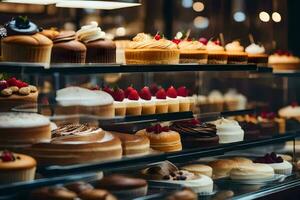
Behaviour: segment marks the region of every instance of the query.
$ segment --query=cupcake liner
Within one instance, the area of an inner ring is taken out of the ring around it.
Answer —
[[[179,103],[175,104],[169,104],[168,107],[168,112],[170,113],[175,112],[179,112],[180,108],[179,107]]]
[[[147,106],[142,106],[142,114],[144,115],[148,115],[155,114],[156,110],[156,106],[155,105],[149,106],[145,105]]]
[[[8,170],[0,171],[0,182],[1,184],[5,184],[17,182],[28,181],[34,180],[36,168],[35,167],[33,168],[28,169],[12,170]]]
[[[6,43],[2,43],[2,57],[3,61],[14,62],[24,62],[45,63],[50,63],[52,45],[46,46],[29,46],[12,44]]]
[[[126,115],[135,116],[141,115],[142,111],[142,107],[141,106],[139,107],[126,107]]]
[[[185,112],[190,111],[190,104],[188,103],[179,103],[179,111],[181,112]]]
[[[273,168],[275,173],[275,174],[290,175],[292,174],[292,168],[286,169],[277,169]]]
[[[122,107],[118,108],[115,107],[115,116],[125,116],[126,114],[126,107]]]
[[[168,105],[156,105],[156,114],[159,114],[168,113]]]

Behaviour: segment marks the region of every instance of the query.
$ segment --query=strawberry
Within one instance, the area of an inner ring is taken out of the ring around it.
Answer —
[[[205,45],[207,45],[208,41],[206,38],[202,37],[199,39],[199,43],[200,42]]]
[[[3,162],[8,162],[16,160],[15,159],[14,155],[10,152],[8,151],[3,151],[1,156],[0,157]]]
[[[127,87],[127,89],[125,91],[125,96],[127,99],[129,95],[132,90],[133,90],[135,89],[131,86]]]
[[[10,86],[8,84],[7,81],[3,80],[2,80],[0,82],[0,91],[5,89]]]
[[[187,97],[188,96],[188,92],[185,86],[182,86],[178,88],[177,91],[177,95],[183,97]]]
[[[156,94],[156,98],[159,99],[166,99],[167,95],[166,97],[166,93],[164,89],[162,87],[161,90],[160,88]]]
[[[118,88],[114,89],[114,90],[112,95],[115,101],[123,102],[122,101],[124,100],[125,96],[125,94],[123,90],[119,88]]]
[[[132,89],[129,94],[128,97],[128,99],[133,100],[139,100],[139,96],[138,92],[134,89]]]
[[[298,106],[298,103],[295,101],[291,103],[291,105],[293,108]]]
[[[142,99],[147,100],[151,100],[152,97],[149,87],[146,86],[140,90],[139,94]]]
[[[176,89],[172,86],[170,86],[167,91],[167,96],[171,98],[177,98],[177,93]]]
[[[112,97],[113,95],[113,91],[109,86],[105,86],[102,90],[107,93],[111,95]]]
[[[172,42],[176,44],[178,44],[182,41],[179,39],[173,39]]]
[[[158,34],[157,33],[154,37],[155,40],[160,40],[161,38],[162,37]]]
[[[222,43],[218,40],[217,40],[213,42],[215,43],[215,44],[220,46],[221,44]]]
[[[28,84],[19,80],[16,80],[16,85],[18,88],[27,87],[28,85]]]
[[[16,81],[18,80],[14,77],[11,77],[11,78],[7,80],[8,85],[11,86],[16,86]]]
[[[150,89],[152,96],[156,96],[154,95],[158,92],[159,88],[157,85],[158,84],[152,84],[150,87]]]

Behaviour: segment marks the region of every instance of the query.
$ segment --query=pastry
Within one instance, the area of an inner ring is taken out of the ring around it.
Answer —
[[[267,164],[274,169],[275,173],[278,174],[291,175],[293,166],[292,165],[291,163],[285,160],[280,156],[276,155],[273,151],[271,154],[266,154],[265,156],[261,157],[258,158],[253,161],[256,163],[262,163]]]
[[[131,89],[129,92],[128,96],[125,100],[126,106],[126,115],[137,116],[142,114],[142,104],[140,100],[140,97],[138,93],[135,89]]]
[[[138,197],[144,196],[147,194],[148,186],[147,182],[143,179],[126,177],[121,175],[109,175],[111,176],[106,176],[102,179],[95,182],[95,188],[100,189],[105,189],[111,192],[119,198],[125,197],[131,199]]]
[[[208,52],[208,64],[227,64],[228,56],[224,49],[225,48],[221,46],[219,41],[209,41],[207,44],[206,48]]]
[[[231,111],[242,110],[246,109],[247,102],[247,98],[243,95],[236,92],[238,91],[230,89],[224,96],[225,105],[225,109]]]
[[[178,49],[176,44],[162,37],[158,34],[153,38],[149,35],[143,33],[139,33],[133,40],[130,44],[129,48],[125,49],[126,64],[179,64],[179,57],[180,53]]]
[[[144,115],[148,115],[155,114],[156,112],[156,106],[155,102],[152,98],[152,95],[149,88],[150,87],[145,87],[140,90],[139,94],[141,98],[142,110],[142,114]]]
[[[254,164],[242,165],[235,168],[230,171],[230,178],[234,180],[266,180],[270,179],[274,177],[274,172],[273,168],[265,164],[264,164],[252,163]]]
[[[138,130],[137,135],[140,135],[148,137],[150,141],[150,147],[156,150],[164,152],[169,152],[178,151],[182,150],[182,148],[180,136],[178,132],[173,131],[167,126],[162,127],[159,123],[155,125],[139,131]]]
[[[97,22],[94,21],[89,24],[81,27],[81,29],[76,32],[76,39],[84,43],[87,49],[86,56],[86,63],[116,63],[116,46],[114,42],[107,40],[105,40],[105,32],[102,31]]]
[[[6,24],[5,27],[7,31],[7,36],[1,40],[2,44],[1,46],[2,56],[2,61],[15,62],[25,62],[46,63],[50,64],[51,50],[53,44],[51,40],[45,36],[39,33],[39,29],[36,24],[30,21],[27,17],[23,17],[19,16],[14,19]]]
[[[6,148],[15,148],[20,147],[27,146],[31,144],[44,141],[48,141],[51,137],[50,126],[50,122],[48,118],[38,114],[32,113],[10,112],[5,112],[0,114],[0,141],[1,147]]]
[[[76,40],[75,33],[74,31],[63,31],[58,34],[58,35],[53,38],[52,37],[53,44],[51,56],[51,63],[85,63],[86,53],[87,49],[84,44]]]
[[[238,166],[241,165],[245,165],[254,163],[253,162],[253,161],[247,158],[241,157],[233,157],[229,159],[235,161]]]
[[[150,153],[150,142],[148,138],[144,136],[135,135],[120,133],[113,132],[114,135],[118,137],[121,141],[122,145],[122,151],[124,156],[130,157],[134,157],[139,156],[146,155]]]
[[[201,164],[189,164],[191,165],[187,165],[180,168],[183,170],[184,170],[188,171],[197,175],[205,175],[209,177],[212,177],[213,170],[210,166]]]
[[[213,122],[214,126],[215,124],[217,129],[217,134],[219,137],[219,142],[220,144],[237,142],[245,140],[244,139],[244,132],[242,128],[240,126],[237,121],[233,120],[226,119],[223,118]]]
[[[160,88],[156,93],[154,100],[156,105],[156,114],[168,113],[168,105],[169,105],[168,103],[166,91],[162,88]]]
[[[33,190],[30,194],[29,200],[73,200],[77,198],[77,197],[76,193],[69,190],[64,187],[60,186],[54,186],[52,187],[43,187],[39,189]]]
[[[230,175],[230,171],[238,166],[236,162],[234,160],[226,159],[219,159],[221,160],[216,160],[209,163],[208,164],[209,166],[213,168],[213,178],[216,179],[227,177]]]
[[[274,69],[272,70],[299,70],[300,68],[300,58],[292,55],[290,52],[286,51],[278,50],[273,54],[269,56],[269,60],[268,61],[269,65]]]
[[[190,107],[190,101],[188,96],[188,92],[185,86],[182,86],[177,89],[177,93],[179,102],[179,111],[182,112],[186,112],[191,110]]]
[[[170,195],[165,199],[167,200],[198,200],[198,198],[197,194],[192,191],[191,189],[186,188],[180,191],[178,191]]]
[[[245,50],[247,54],[248,52],[248,63],[251,64],[255,64],[264,66],[267,65],[268,61],[268,56],[269,55],[265,54],[265,50],[264,46],[253,43],[252,42]]]
[[[244,47],[242,46],[241,45],[239,41],[234,41],[232,42],[227,44],[225,47],[228,57],[228,64],[247,64],[248,62],[248,54],[244,52]]]
[[[60,127],[57,129],[52,131],[53,139],[49,142],[44,142],[35,144],[28,148],[24,150],[30,155],[36,158],[40,165],[67,165],[83,163],[90,162],[98,162],[103,161],[120,159],[122,156],[122,150],[121,141],[117,137],[112,134],[108,132],[104,132],[101,128],[90,127],[85,125],[77,124],[72,125],[68,125]]]
[[[279,117],[283,118],[286,122],[286,129],[289,130],[294,130],[299,128],[300,126],[300,107],[297,102],[294,102],[290,104],[292,105],[287,106],[282,108],[278,111]]]
[[[224,109],[224,97],[222,93],[220,91],[216,90],[212,90],[207,97],[208,104],[209,108],[208,107],[209,112],[222,112]]]
[[[0,108],[0,112],[5,112],[10,111],[14,108],[19,107],[17,106],[29,105],[35,108],[37,107],[38,93],[39,95],[37,88],[34,86],[20,80],[18,80],[14,77],[12,77],[6,80],[0,80],[0,102],[1,106]]]
[[[208,54],[206,50],[206,46],[202,43],[198,41],[194,40],[182,40],[174,39],[173,42],[178,43],[178,47],[180,51],[180,63],[192,63],[207,64],[208,58]]]
[[[94,91],[83,88],[77,87],[68,87],[56,91],[56,100],[58,104],[54,112],[58,115],[64,115],[81,114],[94,115],[107,118],[114,117],[115,112],[114,111],[113,99],[112,96],[102,91]]]
[[[166,93],[167,95],[168,107],[168,111],[169,113],[178,112],[180,111],[179,98],[177,97],[177,93],[176,89],[172,86],[170,86],[167,91]]]
[[[211,112],[212,108],[212,105],[209,103],[208,98],[207,96],[203,95],[198,95],[197,98],[197,106],[199,107],[200,113],[207,113]],[[223,107],[223,102],[222,104],[222,109]]]
[[[209,124],[205,123],[201,124],[198,119],[193,119],[191,120],[179,121],[172,123],[171,127],[170,128],[175,131],[179,133],[180,133],[181,138],[184,148],[189,148],[206,147],[216,145],[219,143],[219,138],[216,133],[216,126],[212,124]]]
[[[10,151],[5,150],[0,152],[0,184],[10,184],[12,183],[26,181],[30,181],[34,179],[35,175],[36,165],[36,161],[31,157],[26,155],[9,152]]]
[[[115,115],[118,116],[125,116],[126,114],[126,109],[125,94],[123,90],[119,88],[114,88],[113,92],[112,90],[111,93],[111,94],[114,99],[114,103]]]

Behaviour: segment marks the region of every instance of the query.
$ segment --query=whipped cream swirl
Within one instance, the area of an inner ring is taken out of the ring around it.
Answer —
[[[179,49],[188,50],[206,50],[206,46],[200,42],[198,41],[183,41],[178,44]]]
[[[215,42],[209,41],[206,47],[208,51],[224,51],[224,47],[221,46],[214,43]]]
[[[169,49],[177,49],[177,45],[171,41],[166,39],[163,39],[157,40],[148,35],[143,33],[139,33],[133,40],[130,45],[130,48],[133,49],[139,49],[150,48]]]
[[[219,137],[219,143],[230,143],[234,142],[243,141],[244,136],[244,132],[243,130],[237,121],[223,118],[212,123],[216,125],[217,130],[217,134]]]
[[[250,54],[261,54],[265,53],[265,49],[264,46],[261,46],[254,43],[252,43],[252,44],[247,47],[246,47],[245,51]]]
[[[102,39],[105,39],[105,32],[102,31],[100,27],[98,27],[98,23],[93,21],[88,25],[82,26],[81,29],[76,32],[76,38],[80,41],[85,42],[83,43],[88,43],[94,41]]]
[[[226,51],[238,52],[242,52],[244,51],[244,47],[242,46],[241,45],[239,41],[234,41],[230,43],[228,43],[225,47]]]

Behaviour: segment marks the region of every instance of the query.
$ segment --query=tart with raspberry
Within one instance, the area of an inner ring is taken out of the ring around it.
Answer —
[[[281,70],[299,70],[300,68],[300,58],[295,56],[291,53],[288,51],[281,50],[277,50],[275,53],[269,56],[268,61],[270,65],[273,69],[274,70],[280,71]]]
[[[140,90],[139,94],[141,98],[142,110],[142,114],[144,115],[148,115],[155,114],[156,110],[156,105],[151,93],[149,87],[146,86]]]
[[[125,100],[126,106],[126,115],[129,116],[137,116],[142,114],[142,104],[140,100],[140,97],[138,93],[134,88],[130,87],[125,91],[125,94],[127,97]],[[127,95],[128,93],[128,96]]]
[[[27,83],[17,79],[14,77],[4,80],[0,80],[0,112],[4,112],[11,111],[13,108],[27,104],[31,104],[33,108],[37,106],[36,105],[38,98],[38,91],[36,87]]]

